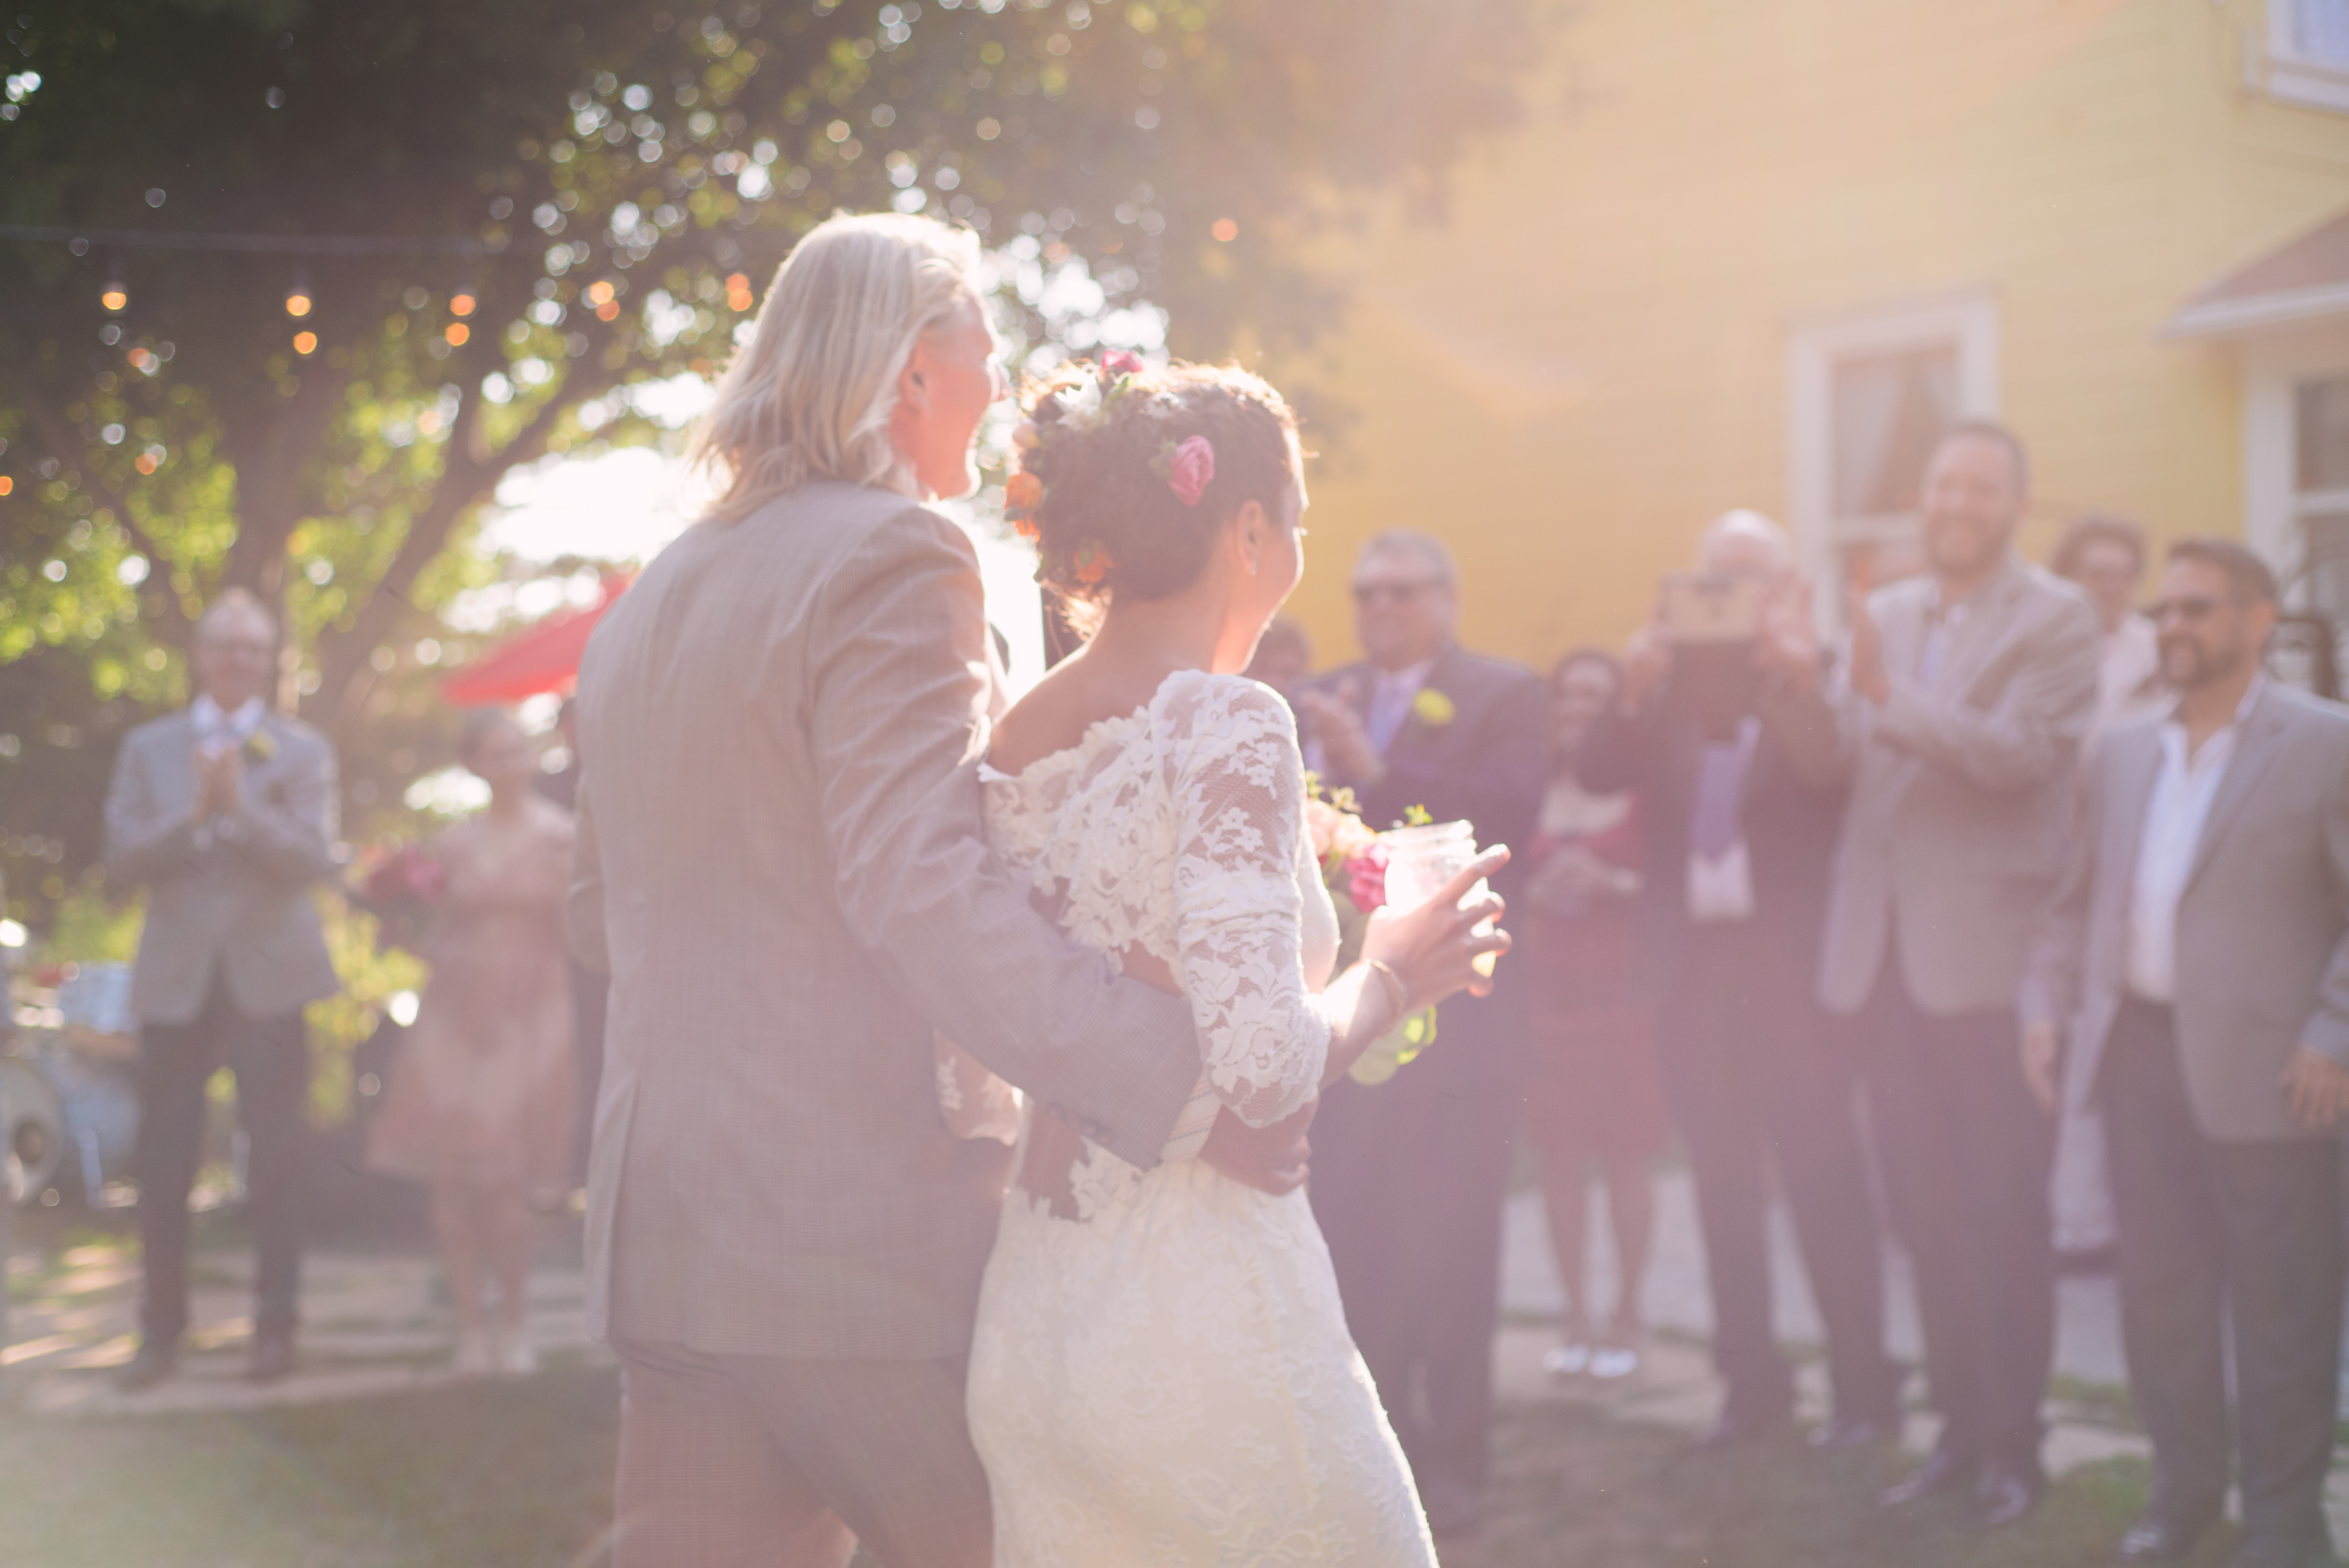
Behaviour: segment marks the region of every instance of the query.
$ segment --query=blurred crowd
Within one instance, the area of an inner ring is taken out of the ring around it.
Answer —
[[[2076,519],[2043,570],[2014,549],[2031,497],[2029,454],[2014,431],[1961,424],[1939,443],[1923,482],[1921,551],[1908,576],[1849,587],[1830,646],[1786,534],[1752,511],[1714,520],[1628,647],[1569,652],[1544,679],[1459,645],[1457,571],[1441,542],[1412,532],[1371,540],[1351,578],[1363,662],[1317,677],[1302,631],[1276,624],[1251,671],[1289,698],[1319,781],[1352,791],[1375,826],[1416,804],[1519,850],[1506,885],[1519,941],[1495,999],[1447,1003],[1436,1047],[1390,1092],[1339,1085],[1316,1121],[1313,1193],[1357,1338],[1388,1401],[1438,1532],[1474,1521],[1483,1493],[1500,1217],[1515,1133],[1537,1161],[1567,1309],[1551,1374],[1609,1380],[1638,1370],[1657,1161],[1676,1131],[1694,1181],[1723,1398],[1700,1449],[1747,1444],[1792,1420],[1795,1382],[1774,1329],[1767,1209],[1782,1196],[1824,1329],[1833,1409],[1809,1443],[1834,1451],[1898,1436],[1905,1375],[1886,1353],[1885,1241],[1896,1237],[1913,1267],[1938,1443],[1884,1505],[1952,1493],[1984,1529],[2019,1520],[2039,1503],[2059,1267],[2116,1267],[2131,1392],[2157,1453],[2152,1502],[2117,1547],[2126,1562],[2185,1556],[2240,1481],[2244,1568],[2331,1560],[2321,1495],[2333,1445],[2344,1272],[2339,1127],[2349,1104],[2349,711],[2265,673],[2279,608],[2270,569],[2235,542],[2183,538],[2157,563],[2143,529],[2113,515]],[[1595,1179],[1618,1265],[1612,1300],[1593,1299],[1584,1235]]]
[[[1768,1208],[1783,1197],[1826,1335],[1833,1411],[1808,1440],[1828,1451],[1898,1437],[1905,1374],[1886,1352],[1885,1243],[1895,1237],[1914,1267],[1939,1443],[1885,1504],[1955,1492],[1985,1528],[2023,1517],[2039,1501],[2057,1271],[2066,1254],[2117,1267],[2131,1389],[2158,1455],[2152,1503],[2120,1547],[2135,1562],[2182,1555],[2216,1518],[2239,1468],[2248,1564],[2298,1564],[2328,1549],[2320,1494],[2333,1444],[2344,1271],[2339,1126],[2349,1105],[2349,712],[2262,673],[2279,608],[2269,569],[2235,542],[2181,539],[2156,563],[2145,531],[2120,517],[2078,519],[2044,571],[2014,550],[2030,501],[2029,455],[2013,431],[1976,422],[1943,438],[1925,476],[1918,570],[1819,607],[1784,531],[1752,511],[1714,520],[1627,647],[1570,652],[1546,678],[1461,645],[1458,572],[1440,540],[1407,531],[1372,539],[1351,570],[1360,662],[1319,676],[1303,631],[1276,622],[1250,669],[1295,709],[1310,770],[1381,829],[1420,810],[1517,850],[1501,886],[1518,940],[1494,996],[1445,1003],[1436,1046],[1391,1085],[1331,1088],[1314,1124],[1312,1193],[1355,1338],[1381,1389],[1437,1532],[1473,1527],[1484,1510],[1504,1200],[1518,1135],[1537,1163],[1568,1310],[1550,1373],[1610,1381],[1639,1370],[1658,1161],[1676,1134],[1694,1178],[1723,1398],[1702,1449],[1749,1443],[1793,1419],[1795,1377],[1774,1331]],[[172,1376],[187,1324],[188,1202],[212,1072],[235,1073],[257,1251],[254,1376],[294,1367],[301,1244],[298,1130],[308,1082],[301,1010],[337,985],[310,891],[338,869],[334,756],[321,736],[268,706],[278,631],[258,600],[229,593],[198,629],[192,704],[128,738],[107,808],[109,873],[150,896],[131,1007],[144,1026],[139,1186],[146,1287],[133,1388]],[[565,955],[562,910],[573,831],[566,787],[512,718],[484,709],[465,721],[461,754],[491,803],[429,844],[430,988],[389,1073],[366,1153],[371,1168],[427,1184],[468,1370],[526,1371],[531,1205],[572,1183],[603,987]],[[1585,1230],[1595,1211],[1619,1260],[1610,1300],[1594,1299]]]

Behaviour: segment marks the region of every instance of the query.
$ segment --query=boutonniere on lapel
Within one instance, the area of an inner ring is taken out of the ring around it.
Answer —
[[[265,763],[274,758],[278,750],[277,742],[265,727],[256,727],[243,744],[242,749],[248,764],[255,765]]]
[[[1449,725],[1456,716],[1456,706],[1447,695],[1433,687],[1423,686],[1412,700],[1411,713],[1421,724],[1432,727],[1440,727]]]

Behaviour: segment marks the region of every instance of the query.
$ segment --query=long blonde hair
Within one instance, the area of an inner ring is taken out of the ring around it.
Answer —
[[[914,486],[888,436],[900,374],[917,339],[978,294],[979,245],[976,235],[923,217],[876,213],[834,216],[804,235],[778,270],[747,346],[736,354],[693,440],[691,464],[709,475],[718,494],[704,521],[731,521],[817,478],[905,490]]]

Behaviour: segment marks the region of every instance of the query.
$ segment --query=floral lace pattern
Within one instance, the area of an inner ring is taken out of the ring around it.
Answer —
[[[1327,1251],[1302,1191],[1277,1199],[1229,1181],[1197,1161],[1173,1161],[1143,1172],[1092,1144],[1070,1175],[1077,1218],[1057,1217],[1043,1200],[1012,1190],[983,1287],[970,1373],[971,1428],[991,1479],[999,1568],[1076,1564],[1351,1564],[1433,1568],[1433,1555],[1405,1461],[1347,1331]],[[1185,672],[1170,678],[1146,707],[1093,727],[1078,745],[1015,776],[988,775],[988,829],[997,849],[1072,937],[1109,954],[1133,948],[1165,961],[1193,1003],[1207,1078],[1226,1105],[1257,1125],[1290,1113],[1314,1091],[1327,1057],[1327,1031],[1309,1001],[1335,959],[1337,923],[1302,832],[1302,768],[1288,708],[1269,691],[1239,678]]]

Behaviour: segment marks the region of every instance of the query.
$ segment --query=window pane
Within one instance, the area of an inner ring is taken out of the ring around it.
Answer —
[[[2349,377],[2302,383],[2297,389],[2296,447],[2297,488],[2302,493],[2349,489]]]
[[[1915,511],[1925,466],[1938,439],[1956,418],[1959,366],[1956,346],[1946,346],[1837,360],[1832,369],[1832,459],[1834,515],[1837,521],[1890,517]]]
[[[2294,50],[2300,57],[2349,68],[2349,0],[2291,0]]]
[[[2306,556],[2305,577],[2311,608],[2337,621],[2349,621],[2349,513],[2314,515],[2304,519]]]

